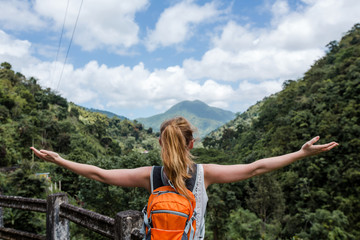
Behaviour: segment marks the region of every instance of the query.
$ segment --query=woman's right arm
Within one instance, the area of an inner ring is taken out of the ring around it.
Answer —
[[[40,150],[40,151],[33,147],[31,147],[34,153],[40,158],[46,161],[54,163],[67,169],[84,177],[105,183],[125,187],[142,187],[150,191],[150,180],[151,167],[143,167],[132,169],[119,169],[107,170],[91,165],[78,163],[64,159],[56,153],[51,151],[44,150]]]

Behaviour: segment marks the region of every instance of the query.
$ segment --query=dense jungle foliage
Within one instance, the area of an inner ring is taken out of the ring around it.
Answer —
[[[296,81],[290,80],[284,82],[282,91],[259,102],[242,114],[238,114],[237,118],[208,136],[203,142],[205,149],[197,149],[194,154],[199,156],[199,160],[206,162],[231,163],[249,163],[261,158],[279,155],[299,150],[303,143],[315,136],[321,136],[320,143],[336,141],[341,145],[327,153],[299,161],[281,170],[246,181],[234,184],[215,186],[209,189],[208,227],[209,239],[356,239],[360,239],[360,162],[359,152],[360,143],[360,24],[356,24],[339,42],[329,42],[327,55],[320,59],[304,74],[303,78]]]
[[[47,194],[58,191],[61,183],[61,190],[68,193],[73,204],[110,216],[114,217],[117,212],[129,209],[140,209],[146,202],[148,194],[140,189],[129,189],[110,186],[83,178],[53,164],[47,163],[33,156],[29,147],[34,146],[40,149],[47,149],[57,151],[64,157],[78,162],[91,164],[106,168],[132,168],[147,165],[160,165],[158,139],[151,129],[144,129],[142,124],[124,119],[115,118],[109,118],[102,114],[85,110],[85,109],[67,101],[50,89],[42,89],[35,78],[26,78],[20,73],[15,73],[9,63],[3,62],[0,69],[0,192],[6,195],[14,195],[26,197],[45,198]],[[17,210],[5,209],[4,226],[32,232],[45,233],[45,218],[44,214]],[[97,239],[102,237],[87,233],[88,231],[74,225],[71,229],[72,239]],[[36,173],[49,173],[50,179],[46,179],[36,176]]]
[[[249,163],[261,158],[273,156],[299,150],[304,142],[317,135],[321,136],[320,142],[338,141],[341,146],[324,154],[299,161],[275,172],[237,183],[210,186],[208,190],[209,200],[207,212],[206,239],[360,239],[360,185],[360,161],[358,153],[360,146],[360,24],[356,24],[339,42],[329,42],[327,55],[318,60],[301,79],[285,81],[282,91],[261,101],[203,140],[204,147],[193,150],[197,162],[227,164]],[[68,101],[49,89],[42,89],[34,78],[27,79],[20,73],[14,73],[9,63],[1,63],[0,75],[0,189],[4,194],[28,197],[45,198],[47,194],[59,190],[49,189],[49,185],[61,182],[61,190],[68,193],[73,204],[113,217],[117,212],[128,209],[141,210],[149,196],[143,190],[110,186],[80,177],[54,165],[39,160],[31,155],[30,146],[49,149],[59,152],[65,158],[106,168],[131,168],[140,166],[160,164],[156,135],[135,121],[108,118],[102,114],[90,112]],[[37,233],[45,233],[45,218],[43,214],[17,210],[5,209],[5,226]],[[104,239],[100,236],[75,225],[71,225],[71,239]],[[43,172],[49,172],[52,180],[45,180],[34,175]]]

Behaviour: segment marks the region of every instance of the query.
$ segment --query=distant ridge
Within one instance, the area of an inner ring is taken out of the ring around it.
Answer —
[[[108,111],[102,110],[92,108],[88,109],[90,108],[84,108],[87,110],[93,112],[95,112],[103,114],[110,118],[116,117],[122,120],[129,119],[123,116],[119,115],[118,115],[114,113]]]
[[[172,118],[176,116],[182,116],[188,119],[198,130],[198,137],[202,138],[203,137],[212,131],[223,125],[229,121],[234,119],[235,115],[233,112],[214,107],[209,106],[203,102],[198,100],[193,101],[184,101],[177,104],[171,107],[170,109],[163,113],[146,118],[141,118],[135,119],[143,124],[147,128],[151,128],[155,131],[159,131],[160,126],[162,122],[168,119]]]

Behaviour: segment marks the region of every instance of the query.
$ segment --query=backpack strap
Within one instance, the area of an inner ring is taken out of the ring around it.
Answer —
[[[150,177],[151,187],[151,193],[156,189],[162,186],[165,186],[165,182],[163,178],[163,167],[161,166],[153,166]],[[197,178],[197,164],[194,164],[193,167],[192,171],[190,173],[192,178],[186,179],[185,183],[187,188],[192,192],[194,189]]]
[[[162,173],[163,167],[161,166],[153,166],[150,177],[151,185],[151,193],[156,189],[162,186],[164,186],[162,179]]]
[[[193,192],[197,178],[197,164],[194,164],[193,167],[192,171],[189,173],[191,174],[191,178],[187,179],[186,179],[185,183],[187,188],[192,192]]]

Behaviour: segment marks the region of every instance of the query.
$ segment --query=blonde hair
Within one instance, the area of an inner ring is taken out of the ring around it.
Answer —
[[[166,173],[168,178],[174,186],[178,192],[188,197],[189,197],[186,190],[185,180],[192,177],[188,172],[189,167],[192,171],[193,162],[189,147],[190,143],[194,140],[193,135],[194,130],[189,122],[185,118],[181,117],[177,117],[163,122],[160,128],[160,138],[162,147],[161,150],[161,155],[164,167]]]

